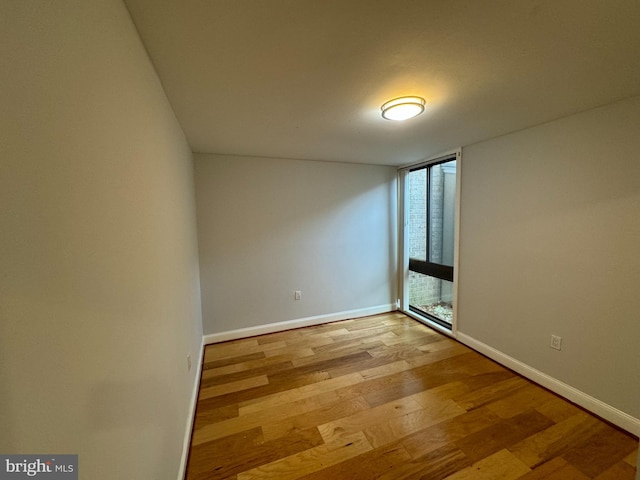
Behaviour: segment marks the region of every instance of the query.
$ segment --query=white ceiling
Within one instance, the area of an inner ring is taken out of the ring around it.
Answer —
[[[442,152],[632,96],[640,95],[640,0],[125,0],[193,151],[199,152],[396,165],[407,164]],[[427,99],[425,114],[403,123],[387,121],[380,116],[379,106],[386,100],[405,94],[420,95]]]

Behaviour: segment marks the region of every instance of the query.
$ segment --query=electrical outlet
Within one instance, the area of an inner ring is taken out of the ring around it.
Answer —
[[[188,372],[190,372],[192,365],[192,361],[191,354],[188,354],[187,357],[187,364]]]
[[[301,300],[301,291],[295,291],[294,294],[294,299],[297,300]]]
[[[555,335],[551,335],[551,338],[550,347],[557,350],[561,350],[562,337]]]

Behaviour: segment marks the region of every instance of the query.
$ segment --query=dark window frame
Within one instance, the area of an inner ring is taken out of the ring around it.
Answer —
[[[409,257],[409,270],[422,274],[448,281],[453,282],[454,276],[454,267],[435,263],[428,261],[430,257],[430,235],[427,233],[426,242],[426,261]],[[430,232],[431,226],[430,192],[431,178],[431,168],[441,164],[457,160],[457,154],[453,154],[431,163],[424,164],[411,169],[409,169],[409,173],[421,170],[426,168],[426,185],[427,189],[426,202],[427,228],[427,232]]]

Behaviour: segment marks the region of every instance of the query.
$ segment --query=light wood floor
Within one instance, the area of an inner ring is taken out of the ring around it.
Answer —
[[[206,348],[187,476],[188,480],[215,479],[294,479],[321,480],[414,479],[452,480],[475,479],[634,480],[638,445],[637,439],[603,422],[588,413],[454,341],[396,312],[211,345]]]

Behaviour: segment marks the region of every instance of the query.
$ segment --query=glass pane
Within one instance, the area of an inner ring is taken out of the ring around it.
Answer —
[[[409,258],[412,258],[426,261],[426,230],[427,220],[426,197],[427,193],[426,188],[427,168],[409,172],[408,177],[409,208],[408,217]]]
[[[429,208],[430,233],[429,240],[429,261],[453,267],[454,236],[455,226],[455,200],[456,178],[456,160],[447,162],[430,167]]]
[[[453,283],[448,281],[411,271],[409,273],[409,302],[410,306],[417,309],[422,312],[434,317],[448,325],[452,325],[453,317]]]

